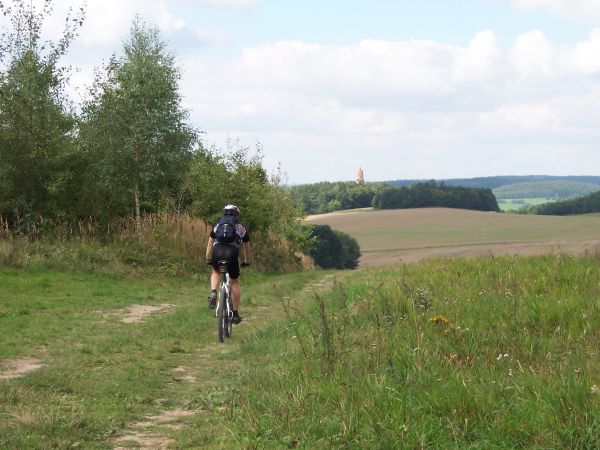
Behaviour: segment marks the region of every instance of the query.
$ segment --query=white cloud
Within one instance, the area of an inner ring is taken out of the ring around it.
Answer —
[[[517,154],[524,172],[549,171],[548,161],[565,161],[550,171],[587,172],[591,166],[569,156],[573,152],[588,153],[600,137],[600,129],[594,121],[600,114],[600,63],[590,56],[600,47],[600,30],[593,31],[586,40],[570,46],[553,44],[542,32],[534,30],[517,36],[512,47],[504,52],[499,49],[493,31],[484,31],[477,34],[465,48],[429,40],[389,41],[368,39],[353,45],[341,46],[312,44],[296,41],[284,41],[247,48],[237,57],[226,59],[200,59],[187,61],[184,71],[185,98],[195,120],[208,134],[208,139],[220,140],[225,133],[263,142],[270,161],[282,161],[296,181],[303,176],[318,179],[333,178],[330,172],[334,159],[342,173],[353,173],[359,162],[381,174],[379,178],[468,176],[518,172],[506,154]],[[299,164],[298,153],[309,152],[314,165],[308,170],[309,163]],[[432,164],[422,164],[423,158],[431,160]],[[400,167],[388,161],[402,161]],[[540,163],[540,154],[545,154],[544,163]]]
[[[377,179],[491,175],[515,172],[511,157],[517,155],[525,172],[564,171],[581,174],[600,162],[588,159],[600,137],[600,57],[600,28],[592,31],[586,39],[568,46],[552,41],[537,29],[516,36],[510,48],[502,51],[492,30],[479,31],[467,45],[461,46],[433,40],[402,40],[365,39],[350,45],[329,45],[296,41],[278,41],[217,54],[197,51],[207,45],[223,46],[233,41],[229,33],[219,28],[207,27],[178,12],[171,0],[88,0],[88,16],[67,60],[80,70],[73,75],[73,86],[82,86],[92,81],[93,67],[119,49],[137,12],[149,23],[158,25],[173,51],[183,55],[179,60],[183,70],[181,92],[195,124],[207,132],[206,139],[220,142],[229,134],[250,145],[256,140],[262,141],[270,165],[280,161],[295,181],[344,178],[345,173],[351,177],[361,163],[368,174],[378,173]],[[251,0],[187,0],[181,3],[246,9],[259,3]],[[519,8],[544,8],[560,14],[568,12],[567,2],[513,0]],[[575,1],[570,12],[583,15],[596,2]],[[57,7],[57,19],[48,23],[50,30],[59,33],[63,16]],[[587,155],[588,161],[571,155]]]
[[[519,75],[523,77],[550,76],[560,69],[557,65],[556,55],[557,51],[553,44],[546,38],[542,32],[536,30],[518,36],[512,49],[509,51],[508,58],[510,62],[517,70]]]
[[[457,53],[454,68],[454,76],[457,81],[471,81],[493,77],[497,72],[501,56],[494,33],[489,30],[478,33],[470,43],[466,49],[459,49]]]
[[[497,128],[501,128],[513,132],[520,130],[545,129],[557,126],[560,122],[559,117],[559,113],[547,105],[525,104],[515,104],[517,105],[503,106],[491,112],[482,112],[478,114],[478,119],[481,124]]]
[[[509,0],[512,5],[523,10],[547,10],[558,16],[569,18],[580,18],[593,21],[600,21],[600,0]]]
[[[600,29],[595,29],[590,33],[589,40],[578,43],[573,50],[570,61],[574,70],[581,73],[589,75],[600,74]]]
[[[236,8],[244,9],[248,9],[256,6],[261,0],[194,0],[198,3],[213,7]]]

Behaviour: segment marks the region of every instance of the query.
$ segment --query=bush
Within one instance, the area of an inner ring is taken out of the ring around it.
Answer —
[[[326,269],[355,269],[358,265],[358,261],[361,255],[357,241],[348,234],[338,231],[333,231],[329,225],[311,225],[312,236],[316,239],[309,253],[319,267]]]

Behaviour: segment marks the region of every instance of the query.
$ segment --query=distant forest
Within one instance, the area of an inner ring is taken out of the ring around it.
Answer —
[[[290,187],[289,190],[296,206],[307,214],[325,213],[340,210],[370,207],[381,209],[391,209],[429,207],[436,206],[491,211],[499,211],[495,196],[490,189],[479,189],[451,186],[435,181],[431,181],[424,183],[418,183],[412,186],[394,187],[379,183],[357,184],[353,182],[326,182]]]
[[[325,182],[287,187],[296,206],[306,214],[318,214],[341,210],[369,207],[382,208],[382,209],[436,206],[443,206],[468,209],[497,211],[498,207],[496,198],[507,199],[544,198],[559,200],[585,196],[590,193],[600,190],[600,176],[556,176],[535,175],[531,176],[509,176],[483,177],[467,179],[452,179],[440,181],[404,180],[396,180],[383,183]],[[540,206],[524,212],[536,213],[543,210]]]
[[[515,183],[502,186],[492,190],[498,199],[513,199],[536,198],[543,198],[559,200],[573,198],[587,195],[600,190],[600,184],[567,180],[552,180],[548,181],[534,181]]]
[[[570,215],[592,213],[600,212],[600,192],[595,192],[585,196],[569,200],[542,204],[531,208],[528,212],[535,214],[546,215],[557,215],[559,216]]]
[[[443,207],[467,209],[483,211],[499,211],[498,203],[491,189],[470,188],[458,186],[449,186],[439,182],[432,181],[425,183],[419,183],[411,186],[391,187],[376,194],[373,200],[373,207],[379,209],[396,209],[430,207]]]
[[[374,196],[387,187],[384,183],[372,183],[358,184],[354,182],[321,182],[319,183],[295,186],[288,188],[296,206],[307,214],[318,214],[341,210],[369,207],[371,207]]]
[[[548,181],[569,181],[583,183],[600,184],[600,176],[560,176],[538,175],[528,175],[524,176],[497,176],[487,177],[465,178],[448,179],[442,180],[445,185],[466,187],[495,189],[499,187],[516,183]],[[386,184],[392,186],[405,186],[428,181],[429,180],[409,179],[402,179],[398,180],[387,181]]]

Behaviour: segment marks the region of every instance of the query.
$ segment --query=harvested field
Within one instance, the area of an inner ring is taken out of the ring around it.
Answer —
[[[462,256],[467,257],[489,254],[496,255],[534,255],[548,253],[564,253],[573,254],[596,253],[600,248],[600,217],[591,215],[561,217],[507,214],[443,208],[423,208],[402,210],[360,210],[307,217],[308,222],[316,224],[327,224],[356,238],[360,245],[363,256],[360,263],[362,267],[414,262],[425,258]]]

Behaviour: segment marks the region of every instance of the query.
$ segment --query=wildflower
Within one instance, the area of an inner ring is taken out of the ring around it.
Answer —
[[[600,393],[600,389],[597,385],[593,385],[591,388],[591,392],[592,394],[596,394]]]
[[[449,320],[445,317],[441,315],[437,315],[430,318],[430,321],[440,325],[445,325],[449,323]]]

